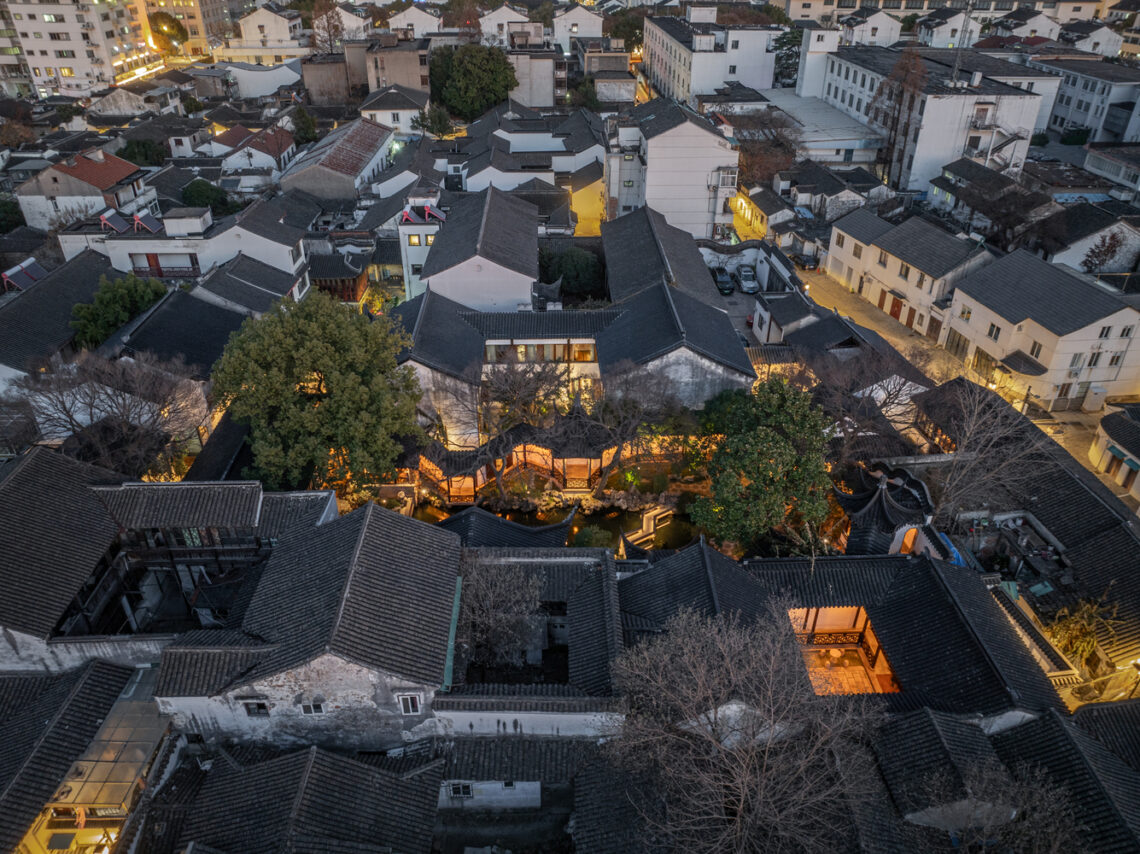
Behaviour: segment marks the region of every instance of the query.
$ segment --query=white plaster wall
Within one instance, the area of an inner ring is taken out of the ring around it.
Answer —
[[[425,33],[440,31],[442,27],[441,19],[431,15],[418,6],[413,5],[389,17],[389,30],[410,29],[417,38]]]
[[[417,132],[412,126],[412,122],[418,115],[420,111],[413,109],[387,110],[376,109],[362,112],[363,117],[391,128],[397,132],[406,135],[410,135]]]
[[[216,697],[156,697],[160,712],[173,715],[176,727],[208,738],[231,737],[268,740],[281,744],[312,743],[360,748],[382,748],[401,744],[409,733],[431,716],[430,707],[436,687],[412,682],[346,661],[337,655],[325,654],[302,666],[236,688]],[[420,694],[420,715],[402,716],[396,696],[402,693]],[[254,697],[270,706],[268,717],[249,717],[243,705]],[[303,715],[301,705],[321,701],[326,712],[318,715]]]
[[[554,185],[555,179],[555,171],[536,171],[504,172],[492,167],[488,167],[475,174],[468,177],[466,181],[466,190],[470,192],[477,192],[493,186],[500,190],[509,191],[535,178]]]
[[[550,107],[554,105],[554,59],[549,56],[535,56],[525,53],[510,52],[508,58],[515,70],[518,86],[509,93],[509,97],[528,107]]]
[[[571,40],[575,38],[602,37],[603,20],[602,16],[591,11],[582,6],[573,6],[570,10],[560,14],[556,14],[553,20],[553,40],[560,45],[564,53],[569,54],[571,47]],[[578,30],[573,31],[575,23]]]
[[[609,712],[557,713],[497,711],[447,711],[436,712],[436,717],[455,735],[508,735],[590,736],[594,737],[607,735],[615,731],[623,718],[620,714]]]
[[[481,258],[476,257],[423,280],[434,292],[478,311],[515,311],[521,303],[530,306],[532,280],[526,276]]]
[[[461,810],[510,809],[539,808],[542,804],[541,792],[543,784],[539,781],[514,781],[511,788],[504,787],[504,781],[472,781],[459,778],[445,780],[441,783],[438,804],[440,810],[452,809]],[[472,798],[451,798],[451,783],[466,783],[471,786]]]
[[[707,400],[724,390],[743,388],[749,388],[755,380],[754,376],[742,374],[684,347],[680,347],[642,366],[640,370],[654,377],[666,377],[673,393],[686,407],[701,409]],[[742,357],[744,352],[741,344]]]
[[[44,195],[22,195],[17,192],[17,200],[27,225],[45,231],[51,230],[61,224],[71,223],[91,215],[101,213],[109,207],[101,194],[77,196],[56,196],[55,205]]]
[[[879,46],[889,46],[899,40],[901,29],[901,21],[884,12],[872,16],[857,27],[844,27],[844,43]]]
[[[302,76],[294,66],[299,66],[298,62],[290,63],[286,62],[281,64],[254,68],[248,68],[231,64],[220,65],[232,76],[236,85],[239,98],[254,98],[275,93],[282,86],[288,86],[298,81]],[[273,48],[258,48],[258,53],[267,54],[275,53]],[[308,52],[307,48],[303,51]]]
[[[726,139],[689,122],[685,123],[645,141],[646,158],[644,202],[662,214],[671,225],[682,229],[697,237],[713,237],[713,222],[731,221],[731,213],[725,215],[715,204],[715,196],[709,185],[715,181],[716,170],[721,167],[738,168],[739,154]]]
[[[102,636],[80,641],[47,641],[5,627],[0,629],[0,670],[44,672],[60,672],[73,668],[93,659],[99,658],[122,664],[135,665],[158,662],[162,649],[173,639],[173,635]]]
[[[1075,269],[1083,270],[1082,263],[1089,250],[1097,244],[1101,236],[1117,233],[1123,241],[1121,247],[1111,261],[1098,272],[1111,273],[1122,273],[1134,270],[1140,257],[1140,233],[1123,223],[1118,224],[1077,241],[1062,251],[1055,254],[1049,259],[1052,263],[1069,265]]]

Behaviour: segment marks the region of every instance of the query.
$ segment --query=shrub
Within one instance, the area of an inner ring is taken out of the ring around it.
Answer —
[[[1030,142],[1031,146],[1038,146],[1038,147],[1047,145],[1049,141],[1048,134],[1042,132],[1032,134]]]
[[[587,525],[575,534],[573,540],[573,546],[582,548],[591,547],[600,547],[607,548],[612,546],[615,538],[612,533],[596,525]]]

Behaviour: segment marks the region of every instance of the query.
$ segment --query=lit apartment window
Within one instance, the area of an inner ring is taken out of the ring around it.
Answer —
[[[408,246],[421,246],[420,234],[409,234],[407,240]]]
[[[960,310],[959,318],[969,322],[972,314],[972,308],[967,305],[963,305]]]

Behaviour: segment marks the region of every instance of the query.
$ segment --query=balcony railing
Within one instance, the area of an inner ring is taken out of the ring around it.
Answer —
[[[201,273],[200,269],[196,267],[171,267],[161,266],[157,267],[137,266],[133,268],[134,275],[142,277],[165,278],[181,278],[198,277]]]

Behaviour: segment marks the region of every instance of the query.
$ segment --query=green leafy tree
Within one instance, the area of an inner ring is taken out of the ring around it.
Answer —
[[[644,7],[636,7],[624,10],[606,18],[604,22],[604,30],[609,37],[623,39],[625,49],[631,52],[642,46],[644,34],[644,23],[647,12]]]
[[[593,78],[587,77],[571,90],[570,95],[571,104],[576,107],[581,107],[597,113],[601,108],[601,104],[598,98]]]
[[[795,81],[798,71],[802,39],[802,31],[798,29],[790,29],[781,34],[774,43],[775,55],[775,76],[778,81],[785,82]]]
[[[561,277],[563,294],[585,297],[590,296],[604,296],[604,290],[601,264],[596,255],[586,250],[577,247],[573,247],[559,254],[540,254],[540,263],[543,269],[543,277],[551,283]]]
[[[241,205],[231,200],[226,192],[217,186],[199,178],[189,183],[182,191],[182,202],[189,207],[209,207],[215,215],[221,216],[240,211]]]
[[[433,104],[440,105],[444,103],[444,91],[451,76],[454,60],[455,48],[451,46],[443,46],[431,52],[429,69],[430,97]]]
[[[613,546],[615,538],[613,533],[595,525],[586,525],[573,536],[573,546],[581,548],[593,547],[608,548]]]
[[[454,129],[450,115],[444,106],[432,105],[426,110],[421,110],[417,116],[412,119],[412,128],[430,135],[438,137],[448,136]]]
[[[318,137],[316,121],[312,115],[302,107],[298,107],[293,114],[293,136],[296,143],[302,145],[315,141]]]
[[[0,234],[5,234],[18,227],[26,224],[21,210],[18,203],[12,199],[0,199]]]
[[[189,38],[188,32],[182,23],[168,13],[159,11],[149,15],[150,28],[156,49],[162,54],[169,55],[180,53],[182,47]]]
[[[321,487],[335,487],[340,495],[359,494],[394,466],[404,438],[420,434],[415,415],[421,391],[411,368],[397,364],[397,354],[411,342],[387,317],[371,319],[340,304],[328,295],[315,291],[300,303],[288,299],[259,319],[249,319],[230,340],[213,374],[215,396],[238,418],[250,419],[254,472],[271,488],[303,486],[310,482]]]
[[[141,166],[161,166],[166,158],[166,149],[162,143],[151,140],[135,139],[128,142],[118,153],[119,157]]]
[[[920,16],[917,14],[910,14],[901,18],[901,32],[913,32]]]
[[[188,93],[182,93],[181,102],[184,112],[189,115],[203,111],[206,106],[194,96]]]
[[[799,549],[813,549],[819,527],[828,513],[827,495],[831,485],[825,465],[826,425],[822,410],[812,404],[810,395],[789,385],[778,377],[757,385],[754,393],[731,391],[718,394],[705,407],[703,427],[707,445],[712,448],[708,463],[711,494],[693,503],[692,518],[718,540],[738,542],[748,548],[767,538],[776,528]]]
[[[93,348],[103,343],[111,334],[159,300],[166,292],[166,287],[156,278],[143,279],[129,273],[125,277],[109,280],[105,275],[101,277],[93,302],[76,304],[72,310],[71,328],[75,330],[76,344],[82,348]]]
[[[451,69],[443,90],[442,103],[453,113],[469,121],[477,118],[493,106],[507,99],[509,94],[518,84],[514,69],[504,52],[500,48],[473,44],[465,44],[456,49],[451,60]]]
[[[62,123],[66,123],[76,116],[82,114],[82,108],[73,104],[62,104],[55,107],[55,112]]]
[[[531,10],[528,15],[530,21],[535,22],[541,22],[545,28],[553,29],[554,5],[550,0],[543,0],[543,2],[535,8]]]

